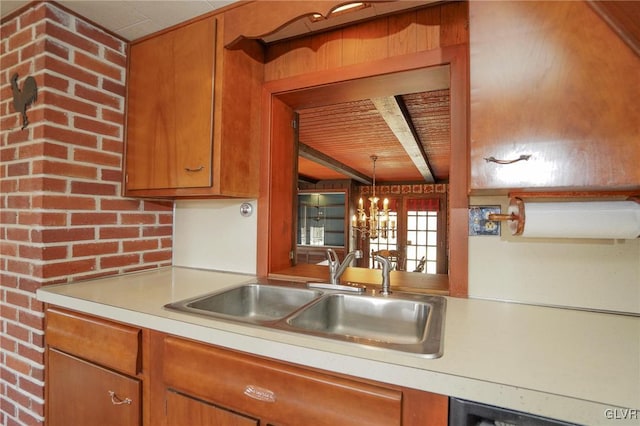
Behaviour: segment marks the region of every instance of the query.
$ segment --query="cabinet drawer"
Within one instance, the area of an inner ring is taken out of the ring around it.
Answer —
[[[308,424],[316,426],[354,425],[385,426],[401,425],[402,392],[370,384],[332,376],[305,369],[180,339],[168,337],[164,345],[164,378],[166,386],[208,400],[225,407],[261,418],[268,424],[275,424],[280,426]]]
[[[96,363],[135,376],[140,370],[140,343],[141,329],[75,313],[49,308],[46,312],[46,326],[45,337],[47,345]]]

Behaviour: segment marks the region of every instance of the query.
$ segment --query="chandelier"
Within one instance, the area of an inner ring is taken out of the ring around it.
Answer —
[[[376,195],[376,178],[375,171],[377,156],[373,155],[370,157],[373,162],[373,183],[371,197],[368,198],[369,202],[369,216],[367,216],[362,198],[360,198],[357,210],[357,214],[353,215],[352,220],[352,227],[355,232],[359,232],[363,241],[367,236],[371,239],[375,239],[379,236],[386,239],[390,230],[391,238],[395,238],[396,224],[394,220],[390,220],[389,215],[390,211],[388,207],[389,201],[386,197],[383,201],[383,206],[382,210],[379,209],[378,204],[379,199]]]

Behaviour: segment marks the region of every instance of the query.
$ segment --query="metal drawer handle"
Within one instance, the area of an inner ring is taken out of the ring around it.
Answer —
[[[265,402],[276,403],[276,396],[274,392],[268,389],[260,387],[253,385],[247,385],[243,393],[247,396],[254,399]]]
[[[526,161],[530,159],[531,155],[520,155],[517,159],[509,160],[503,160],[497,159],[493,156],[483,159],[487,162],[493,162],[499,164],[510,164],[515,163],[521,161]]]
[[[109,395],[110,395],[112,404],[115,405],[121,405],[125,404],[130,405],[132,404],[132,400],[130,398],[126,398],[122,399],[123,398],[118,397],[114,391],[108,391]]]
[[[184,170],[188,172],[198,172],[203,170],[204,168],[204,166],[202,164],[201,166],[197,168],[193,168],[185,167]]]

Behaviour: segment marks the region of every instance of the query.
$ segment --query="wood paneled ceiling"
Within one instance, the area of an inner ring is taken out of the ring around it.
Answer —
[[[300,177],[308,181],[343,179],[354,179],[364,183],[372,178],[373,163],[370,157],[376,154],[376,183],[447,183],[449,176],[450,146],[450,111],[449,88],[422,92],[357,100],[322,106],[299,109],[299,142],[301,146],[298,169]],[[342,166],[347,172],[339,172]],[[424,167],[429,167],[425,175]],[[315,162],[309,158],[320,159]]]

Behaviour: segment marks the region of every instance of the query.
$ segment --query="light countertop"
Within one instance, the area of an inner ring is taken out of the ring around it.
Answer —
[[[38,300],[65,308],[284,361],[518,410],[581,424],[640,425],[640,318],[636,317],[499,302],[447,297],[443,356],[438,359],[428,359],[415,355],[361,346],[353,344],[184,314],[164,309],[164,304],[256,280],[248,275],[174,267],[69,284],[46,286],[37,291]]]

